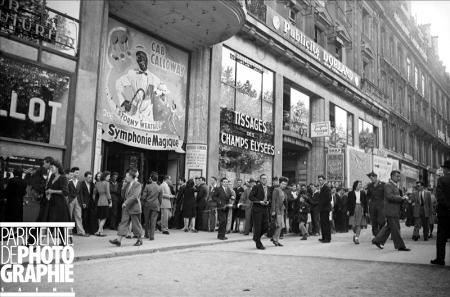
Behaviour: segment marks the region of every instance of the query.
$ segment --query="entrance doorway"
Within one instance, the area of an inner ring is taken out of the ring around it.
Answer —
[[[308,150],[297,148],[299,147],[294,148],[287,143],[283,143],[284,149],[283,147],[282,168],[282,175],[289,178],[289,183],[296,183],[307,184],[307,170]]]
[[[113,142],[103,142],[104,147],[104,151],[102,163],[102,170],[114,171],[119,173],[120,178],[123,178],[127,170],[131,168],[136,168],[139,172],[139,180],[146,182],[151,172],[155,171],[155,172],[159,173],[161,179],[165,175],[170,175],[173,180],[177,180],[180,172],[179,167],[181,155],[170,151],[147,150],[129,146]]]

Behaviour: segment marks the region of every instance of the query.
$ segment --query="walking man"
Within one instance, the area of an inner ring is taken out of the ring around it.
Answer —
[[[330,213],[332,209],[331,204],[332,197],[331,196],[331,191],[329,187],[326,182],[325,175],[319,175],[318,180],[320,189],[318,207],[320,215],[320,223],[322,238],[318,240],[323,243],[327,243],[331,242],[331,234]]]
[[[386,219],[385,220],[384,207],[384,187],[385,183],[378,180],[376,173],[372,171],[367,175],[371,181],[367,188],[367,195],[369,203],[369,210],[370,220],[372,227],[372,233],[375,237],[384,224]]]
[[[219,187],[215,187],[214,191],[212,193],[212,200],[216,202],[217,208],[217,213],[219,224],[218,230],[218,234],[217,239],[224,240],[229,239],[225,235],[226,229],[228,210],[227,205],[229,201],[227,194],[227,190],[228,182],[227,178],[223,177],[221,180],[221,184]]]
[[[142,212],[141,207],[140,196],[142,187],[140,183],[135,180],[138,174],[137,169],[130,169],[126,174],[125,178],[127,183],[122,190],[122,197],[124,197],[124,202],[122,205],[122,218],[118,228],[117,238],[109,241],[110,243],[120,247],[123,237],[127,236],[129,230],[130,222],[131,224],[133,233],[137,238],[137,242],[133,245],[138,246],[143,244],[141,237],[142,237],[142,227],[140,222],[141,212]]]
[[[268,221],[269,217],[268,211],[269,205],[267,180],[267,176],[263,173],[260,177],[260,183],[254,186],[248,198],[253,202],[252,210],[253,226],[253,239],[256,244],[256,248],[259,249],[264,250],[265,248],[261,242],[262,235],[266,233],[268,229]]]
[[[445,250],[447,241],[450,237],[450,160],[446,160],[442,166],[445,175],[438,179],[436,190],[437,208],[438,224],[437,228],[436,251],[436,259],[431,260],[431,264],[438,265],[445,265]]]
[[[413,209],[414,225],[413,240],[417,241],[420,238],[419,231],[422,226],[423,229],[423,235],[424,241],[428,241],[429,229],[429,222],[431,215],[432,208],[431,203],[431,196],[430,192],[426,191],[422,181],[416,181],[416,187],[417,191],[413,194],[413,204],[412,202]]]
[[[170,199],[176,197],[172,193],[169,185],[170,181],[170,177],[165,175],[164,180],[161,184],[162,193],[161,214],[161,229],[163,234],[169,235],[169,233],[168,222],[171,215],[171,201]]]
[[[386,225],[384,225],[377,235],[372,241],[372,243],[382,250],[386,241],[390,234],[394,242],[394,247],[400,251],[411,251],[405,245],[401,237],[400,232],[400,225],[399,221],[400,213],[400,207],[403,201],[409,198],[406,196],[400,196],[400,191],[397,184],[400,180],[401,176],[400,172],[397,170],[393,170],[390,175],[390,181],[384,185],[384,209],[386,217]]]

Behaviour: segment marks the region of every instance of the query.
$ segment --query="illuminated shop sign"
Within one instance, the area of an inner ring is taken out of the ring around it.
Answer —
[[[221,125],[220,140],[221,144],[242,149],[274,156],[275,150],[273,143],[273,129],[271,123],[264,121],[236,111],[225,109],[221,109]]]
[[[358,75],[331,54],[324,49],[305,34],[293,25],[287,20],[271,9],[267,6],[267,13],[268,17],[266,19],[267,25],[278,34],[328,68],[350,83],[359,88],[360,86],[360,76]]]

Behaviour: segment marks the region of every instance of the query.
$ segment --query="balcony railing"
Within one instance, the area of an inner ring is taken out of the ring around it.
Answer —
[[[411,119],[412,125],[421,130],[426,134],[427,134],[433,137],[437,137],[437,135],[434,127],[431,123],[429,118],[423,116],[417,112],[411,112]]]
[[[266,16],[267,8],[265,4],[264,5],[264,0],[246,0],[245,3],[248,13],[259,19],[260,21],[265,22],[266,20]]]
[[[369,80],[365,78],[361,78],[361,84],[362,90],[365,94],[372,98],[376,99],[378,102],[382,103],[386,103],[387,99],[384,94],[380,91],[378,87]]]

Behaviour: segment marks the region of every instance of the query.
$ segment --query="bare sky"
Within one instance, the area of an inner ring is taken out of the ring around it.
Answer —
[[[432,36],[436,35],[439,36],[438,43],[439,51],[438,51],[440,59],[446,67],[446,71],[450,73],[450,1],[412,1],[412,15],[417,17],[418,24],[424,24],[431,23],[431,32]]]

